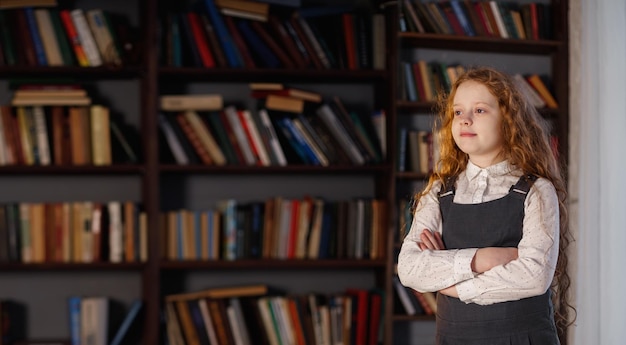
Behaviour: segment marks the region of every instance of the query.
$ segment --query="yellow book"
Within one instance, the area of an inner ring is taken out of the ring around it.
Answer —
[[[111,165],[112,161],[111,149],[110,126],[110,117],[108,108],[100,105],[95,105],[90,107],[90,116],[92,159],[92,163],[98,166]]]

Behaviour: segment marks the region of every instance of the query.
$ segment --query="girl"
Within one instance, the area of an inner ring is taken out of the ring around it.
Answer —
[[[564,336],[568,322],[566,313],[569,282],[565,249],[569,243],[566,210],[566,190],[541,117],[520,91],[509,76],[490,68],[477,68],[468,71],[455,82],[448,97],[441,101],[440,122],[440,160],[425,189],[416,196],[417,201],[412,226],[402,245],[398,260],[398,275],[403,284],[418,291],[437,291],[436,344],[488,345],[493,344],[559,344],[559,336]]]

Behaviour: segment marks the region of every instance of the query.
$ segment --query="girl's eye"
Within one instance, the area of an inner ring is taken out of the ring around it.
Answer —
[[[476,110],[477,113],[483,113],[486,111],[482,110],[484,109],[478,108]]]
[[[455,110],[454,113],[455,116],[457,116],[461,115],[461,111],[457,110]]]

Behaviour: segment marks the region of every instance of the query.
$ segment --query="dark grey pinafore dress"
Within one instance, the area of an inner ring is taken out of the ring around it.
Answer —
[[[485,306],[472,303],[467,304],[455,298],[437,294],[437,345],[552,345],[559,344],[554,321],[550,290],[541,295],[516,301],[503,302]],[[493,247],[517,247],[521,239],[524,214],[524,199],[537,177],[527,175],[522,177],[510,190],[508,194],[502,198],[479,204],[457,204],[453,202],[456,178],[449,180],[439,194],[440,206],[443,222],[443,239],[446,249]]]

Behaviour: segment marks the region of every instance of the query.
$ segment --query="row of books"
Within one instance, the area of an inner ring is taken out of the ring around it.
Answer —
[[[419,292],[410,288],[403,286],[400,282],[397,276],[393,276],[393,281],[395,296],[394,300],[398,302],[394,308],[394,312],[399,314],[414,315],[435,315],[437,310],[436,294],[432,292]]]
[[[419,60],[415,62],[405,61],[401,63],[402,72],[401,87],[401,97],[406,100],[415,102],[420,101],[432,102],[438,100],[438,94],[442,92],[448,93],[452,86],[459,76],[465,72],[466,67],[460,65],[434,61],[430,62],[423,60]],[[558,108],[558,104],[551,90],[551,85],[547,77],[536,74],[523,75],[516,72],[513,76],[522,92],[526,95],[530,102],[537,108],[542,108],[547,107],[553,109]]]
[[[92,67],[106,65],[119,66],[129,62],[132,58],[132,46],[130,28],[123,17],[98,9],[83,10],[79,8],[75,9],[41,8],[26,7],[4,10],[0,10],[0,65],[13,66],[19,65],[34,66],[71,66]]]
[[[166,296],[165,313],[167,336],[171,345],[199,344],[239,344],[244,345],[259,344],[263,345],[294,344],[302,345],[327,344],[359,344],[374,345],[382,341],[382,316],[384,309],[384,292],[375,289],[371,290],[350,288],[343,293],[327,295],[319,294],[289,295],[270,293],[267,287],[262,285],[239,288],[219,288],[185,294]]]
[[[161,222],[165,239],[165,257],[169,260],[205,260],[270,259],[380,259],[385,256],[386,230],[386,204],[383,200],[361,199],[342,201],[327,201],[319,198],[305,197],[301,199],[290,199],[282,197],[274,197],[261,202],[253,202],[241,203],[231,199],[218,202],[216,210],[195,211],[181,210],[166,212],[161,215]]]
[[[161,21],[163,36],[161,55],[163,65],[177,67],[232,68],[343,69],[384,69],[386,65],[385,54],[385,20],[383,14],[358,11],[344,6],[330,6],[318,11],[304,9],[281,15],[278,10],[267,15],[267,11],[259,16],[242,14],[238,9],[234,14],[231,7],[224,7],[227,1],[205,0],[203,7],[193,11],[166,14]]]
[[[82,263],[105,262],[119,263],[126,262],[147,262],[147,221],[145,212],[141,211],[136,203],[128,201],[113,201],[105,203],[87,201],[83,202],[45,203],[8,203],[0,205],[0,262],[36,263]]]
[[[117,345],[136,343],[140,340],[141,330],[140,320],[142,315],[143,303],[141,300],[135,300],[127,310],[123,304],[108,297],[100,296],[71,296],[68,300],[69,313],[70,317],[70,344]]]
[[[172,160],[179,164],[233,165],[284,166],[290,164],[303,164],[325,166],[341,164],[353,165],[376,164],[384,161],[384,112],[380,111],[369,114],[361,110],[348,111],[338,98],[307,107],[303,107],[300,100],[290,97],[271,95],[259,102],[258,111],[237,108],[232,105],[219,110],[204,112],[189,110],[181,112],[166,112],[159,114],[159,123],[165,146],[170,150],[163,153],[162,161]],[[300,102],[300,106],[295,109],[282,107],[287,103]]]
[[[77,106],[56,105],[52,106],[37,105],[25,106],[0,106],[0,165],[89,165],[104,166],[116,163],[137,163],[139,159],[138,138],[131,127],[111,116],[109,108],[101,105]]]
[[[418,0],[403,0],[400,21],[401,32],[431,33],[469,36],[481,36],[516,39],[542,40],[541,39],[552,39],[552,25],[550,5],[537,2],[533,2],[521,4],[511,1],[483,1],[459,0],[423,2]]]
[[[433,170],[434,163],[439,150],[438,146],[438,142],[430,131],[413,129],[402,127],[399,129],[398,142],[398,163],[397,172],[412,172],[427,175]]]

